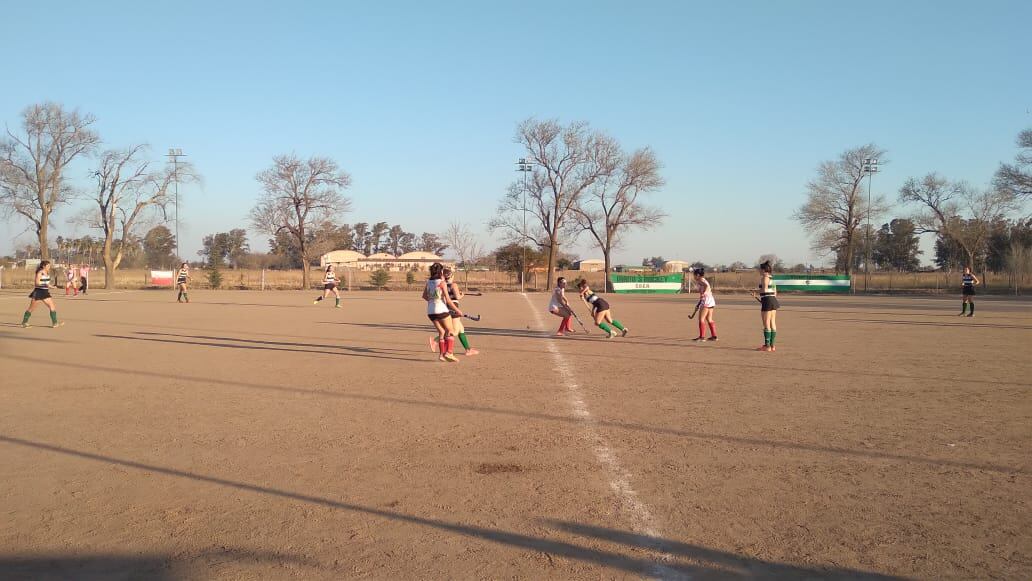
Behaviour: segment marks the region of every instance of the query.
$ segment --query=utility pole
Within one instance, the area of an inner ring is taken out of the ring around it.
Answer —
[[[871,191],[872,189],[873,175],[879,171],[878,165],[879,161],[875,158],[868,158],[863,160],[863,173],[868,176],[868,191],[867,222],[866,242],[865,273],[865,286],[864,290],[867,294],[869,285],[870,273],[871,249],[871,208],[872,198]]]
[[[527,255],[526,250],[527,238],[527,207],[526,203],[527,183],[527,178],[528,172],[533,172],[532,164],[524,158],[520,158],[517,163],[517,170],[523,174],[523,199],[522,203],[523,211],[523,224],[521,245],[523,253],[523,259],[521,265],[521,293],[525,293],[525,288],[524,283],[527,271]]]
[[[175,214],[174,218],[175,222],[175,249],[177,260],[181,261],[179,231],[179,198],[178,185],[179,181],[178,176],[178,159],[185,156],[180,148],[169,148],[167,156],[173,165],[174,197]]]

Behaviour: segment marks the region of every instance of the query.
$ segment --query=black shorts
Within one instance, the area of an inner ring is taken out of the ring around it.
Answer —
[[[449,309],[449,313],[450,317],[454,319],[457,318],[461,318],[461,315],[456,311]],[[455,302],[455,305],[458,306],[458,302]]]
[[[426,316],[432,321],[441,321],[450,318],[450,313],[446,312],[447,313],[429,314]]]
[[[597,313],[603,311],[609,310],[610,306],[608,302],[603,299],[599,298],[593,304],[592,302],[593,313]]]
[[[771,311],[775,311],[779,309],[780,305],[776,297],[774,296],[761,296],[761,311],[764,312]]]
[[[187,284],[187,280],[185,279],[180,279],[182,280],[177,280],[176,284],[179,285],[183,285]]]
[[[49,289],[34,288],[32,292],[28,295],[31,299],[40,301],[52,298]]]
[[[973,286],[972,287],[964,286],[962,289],[962,295],[965,296],[973,296],[976,294],[975,290]]]
[[[334,290],[336,287],[336,283],[325,283],[324,286],[324,290]]]

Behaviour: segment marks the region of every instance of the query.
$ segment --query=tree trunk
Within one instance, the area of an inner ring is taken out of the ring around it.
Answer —
[[[44,211],[42,214],[38,230],[38,235],[40,250],[40,256],[42,260],[50,260],[48,241],[49,214]]]
[[[300,251],[302,263],[302,280],[303,290],[310,290],[310,282],[309,263],[307,250],[302,243]]]
[[[550,244],[548,260],[548,269],[546,275],[546,285],[552,285],[551,280],[554,273],[554,266],[556,261],[557,249],[557,238],[553,235],[550,239]]]
[[[105,242],[103,249],[102,256],[105,267],[105,289],[110,290],[115,288],[115,271],[116,267],[115,262],[111,254],[111,241],[109,237]]]
[[[603,285],[604,293],[614,292],[613,291],[609,276],[611,271],[611,249],[603,249],[604,259],[604,275]]]

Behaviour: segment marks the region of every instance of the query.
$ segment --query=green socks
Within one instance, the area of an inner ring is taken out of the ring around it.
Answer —
[[[470,345],[465,333],[463,332],[458,334],[458,337],[464,349],[468,351],[470,349]]]
[[[31,316],[31,312],[29,311],[25,311],[23,315],[22,325],[23,325],[27,324]]]
[[[613,319],[612,325],[621,331],[624,331],[625,329],[621,323],[617,320]]]
[[[341,303],[341,299],[340,298],[336,298],[335,301],[335,306],[339,307]]]
[[[602,329],[608,333],[613,333],[612,329],[607,323],[603,322],[598,325],[601,329]]]
[[[777,334],[776,330],[771,330],[770,333],[770,346],[774,346],[776,335]]]
[[[966,312],[968,303],[964,302],[962,302],[962,308],[961,315],[964,315]]]
[[[53,325],[57,325],[57,312],[55,311],[50,311],[50,317]]]
[[[767,329],[763,329],[764,341],[764,345],[769,346],[773,344],[773,331]]]
[[[969,315],[973,315],[975,310],[975,304],[972,302],[969,303],[970,311]]]

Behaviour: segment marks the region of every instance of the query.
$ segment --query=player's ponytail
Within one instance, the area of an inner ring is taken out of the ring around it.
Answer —
[[[769,274],[772,273],[772,267],[771,262],[768,260],[760,264],[760,268],[762,272]]]
[[[431,265],[429,270],[430,274],[430,279],[439,279],[442,277],[443,267],[442,263],[436,262]]]
[[[35,271],[37,274],[43,270],[48,266],[50,265],[50,261],[48,260],[42,260],[37,267]]]

